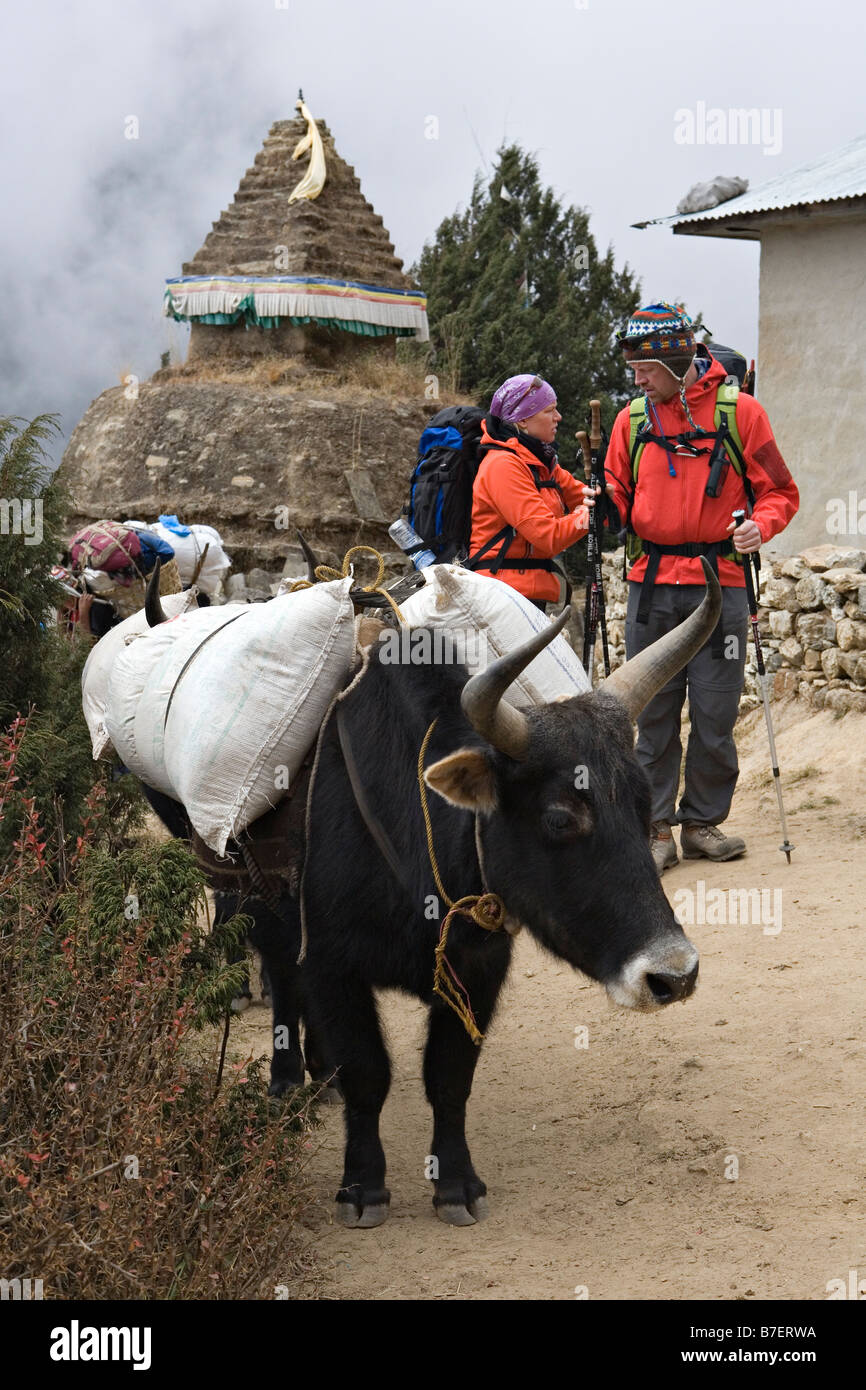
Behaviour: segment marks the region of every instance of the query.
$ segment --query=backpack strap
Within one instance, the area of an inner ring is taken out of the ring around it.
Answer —
[[[726,380],[717,387],[714,421],[716,443],[722,445],[737,475],[741,477],[750,509],[754,508],[755,496],[747,471],[742,442],[737,423],[736,410],[740,389],[738,382]],[[633,485],[629,500],[629,518],[636,489],[640,462],[646,443],[653,442],[665,448],[670,442],[688,444],[692,439],[713,437],[712,433],[704,431],[690,432],[667,439],[653,435],[648,426],[644,398],[634,398],[629,405],[630,434],[629,439],[630,463]],[[626,526],[627,534],[624,558],[632,564],[645,552],[644,543],[634,532],[629,519]]]
[[[750,508],[755,508],[755,494],[748,476],[741,437],[737,426],[736,408],[740,390],[739,383],[726,380],[718,387],[714,417],[714,423],[717,431],[724,429],[723,441],[725,449],[736,473],[742,478],[744,488]]]
[[[507,525],[498,532],[481,548],[463,562],[463,567],[472,570],[477,569],[483,556],[501,541],[503,545],[494,560],[487,568],[495,575],[501,568],[518,569],[544,569],[561,573],[551,560],[530,557],[519,560],[509,560],[505,558],[510,547],[517,536],[516,528]],[[552,477],[545,480],[541,478],[541,465],[529,464],[528,466],[537,490],[552,488],[556,490],[563,507],[563,514],[568,515],[568,507],[560,486]],[[504,449],[504,451],[514,454],[514,450]],[[498,449],[505,447],[497,444]],[[492,446],[486,446],[489,450]]]
[[[541,465],[529,464],[528,466],[532,474],[535,485],[538,490],[547,489],[551,489],[555,490],[560,500],[563,510],[563,515],[568,515],[568,505],[560,486],[552,476],[542,480],[541,473]]]
[[[634,532],[631,522],[631,514],[636,488],[639,465],[646,441],[645,437],[641,437],[649,428],[646,410],[645,398],[634,398],[629,404],[629,459],[632,478],[632,487],[628,495],[628,508],[625,524],[625,538],[623,568],[623,578],[626,578],[627,565],[635,563],[643,552],[641,539]]]
[[[490,566],[491,573],[495,574],[505,561],[506,554],[517,534],[516,529],[507,524],[488,541],[474,554],[462,562],[464,568],[474,570],[479,567],[481,559],[500,542],[503,542],[500,551]]]
[[[736,472],[746,480],[747,476],[742,442],[737,425],[736,408],[740,389],[737,383],[725,380],[717,389],[714,417],[715,435],[724,430],[724,444]],[[648,427],[643,398],[634,398],[629,405],[629,419],[630,423],[629,446],[630,461],[633,483],[636,488],[640,462],[646,442],[658,443],[662,447],[669,443],[687,443],[696,438],[711,438],[713,433],[706,431],[688,431],[668,439],[654,435]]]
[[[629,405],[629,451],[631,472],[634,486],[636,485],[640,460],[646,440],[638,438],[643,425],[648,424],[644,397],[632,399]]]

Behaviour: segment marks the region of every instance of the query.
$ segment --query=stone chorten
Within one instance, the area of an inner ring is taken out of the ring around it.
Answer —
[[[286,353],[316,360],[342,354],[381,337],[391,350],[395,335],[427,339],[426,300],[405,275],[382,219],[363,196],[355,171],[337,154],[331,134],[323,121],[315,121],[300,97],[298,120],[276,122],[241,182],[230,207],[225,210],[180,278],[167,282],[166,313],[192,322],[189,362],[214,354]],[[311,150],[310,168],[301,181],[295,159]]]
[[[323,559],[338,563],[351,545],[362,543],[393,551],[385,527],[400,511],[420,434],[432,414],[448,401],[427,399],[421,375],[416,382],[393,368],[396,336],[428,337],[424,296],[407,280],[382,221],[363,196],[354,170],[338,156],[330,131],[299,100],[297,120],[276,122],[226,210],[180,277],[166,281],[165,313],[192,323],[189,357],[185,366],[163,368],[134,392],[115,386],[94,400],[72,435],[61,469],[75,501],[69,528],[105,517],[151,520],[165,512],[218,527],[237,567],[280,568],[300,528]],[[307,172],[296,160],[308,150],[311,156]]]

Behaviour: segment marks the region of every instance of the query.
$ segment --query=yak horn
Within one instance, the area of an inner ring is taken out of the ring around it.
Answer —
[[[503,702],[502,696],[512,683],[530,663],[565,627],[571,611],[569,606],[557,618],[514,651],[500,658],[467,681],[461,696],[462,707],[473,728],[499,751],[518,761],[526,757],[529,739],[529,723],[522,712]]]
[[[157,559],[147,587],[145,601],[145,612],[148,626],[153,627],[169,620],[163,608],[160,601],[159,590],[161,562]]]
[[[614,696],[622,703],[633,721],[654,697],[691,659],[704,645],[718,624],[722,606],[722,596],[718,579],[705,557],[701,557],[707,589],[699,608],[683,622],[609,675],[597,689]]]
[[[297,529],[296,534],[307,564],[307,578],[310,583],[316,583],[316,578],[315,570],[319,562],[314,553],[299,529]]]

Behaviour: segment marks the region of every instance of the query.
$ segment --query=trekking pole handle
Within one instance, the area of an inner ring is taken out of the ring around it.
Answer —
[[[592,469],[591,464],[590,442],[589,437],[586,431],[582,430],[577,432],[575,436],[579,443],[583,458],[584,474],[587,481],[590,481]]]
[[[601,444],[601,408],[599,400],[590,400],[591,421],[590,432],[590,443],[592,451],[597,454]]]
[[[750,616],[754,618],[757,614],[757,600],[752,571],[753,557],[750,553],[743,554],[744,573]],[[731,513],[737,528],[743,523],[746,517],[745,509],[736,509]]]

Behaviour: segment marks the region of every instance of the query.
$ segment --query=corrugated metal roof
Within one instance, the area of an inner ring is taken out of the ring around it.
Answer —
[[[866,133],[837,150],[800,168],[770,180],[757,188],[718,206],[698,213],[672,215],[633,225],[640,227],[655,225],[680,225],[723,220],[857,197],[866,196]]]

